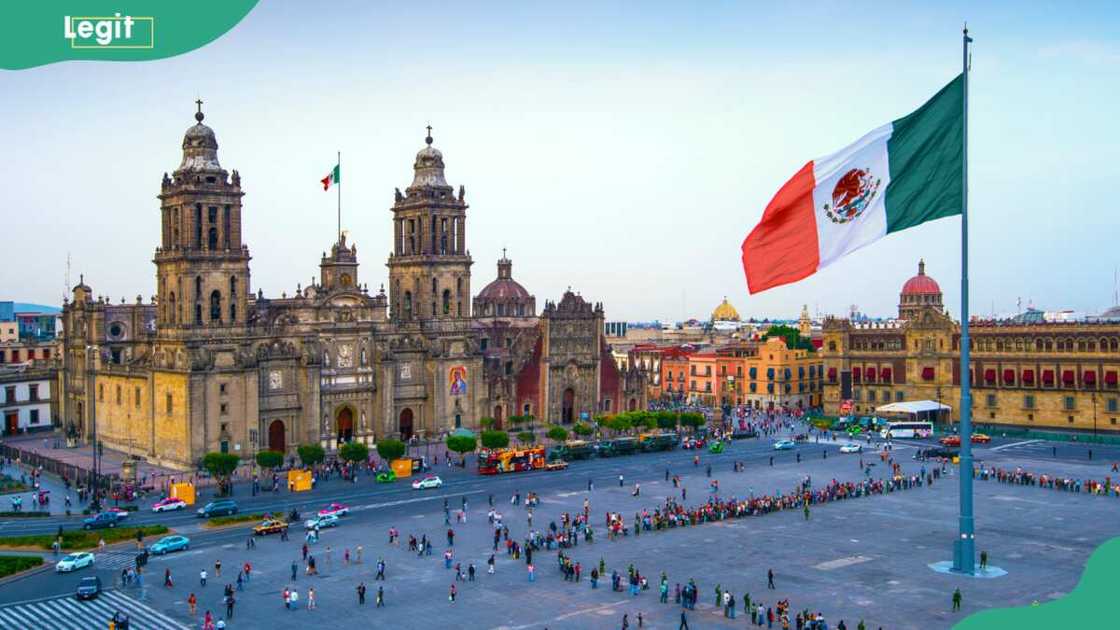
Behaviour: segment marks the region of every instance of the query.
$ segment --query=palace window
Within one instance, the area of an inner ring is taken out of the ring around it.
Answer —
[[[170,392],[166,394],[165,403],[166,413],[170,415],[173,411],[173,397]]]
[[[450,290],[444,289],[442,296],[442,306],[444,315],[450,315],[450,299],[451,295]]]
[[[986,405],[989,407],[997,407],[997,398],[995,394],[988,394],[986,397]]]
[[[1071,396],[1065,396],[1064,399],[1064,404],[1063,406],[1065,410],[1074,410],[1076,407],[1076,401],[1075,397]]]
[[[134,405],[136,408],[140,408],[141,400],[141,391],[139,387],[134,388]]]
[[[1030,394],[1024,396],[1024,408],[1029,409],[1035,409],[1035,399],[1034,395],[1028,395]]]
[[[1120,406],[1118,406],[1118,398],[1108,398],[1106,404],[1106,408],[1108,412],[1115,412],[1120,411]]]

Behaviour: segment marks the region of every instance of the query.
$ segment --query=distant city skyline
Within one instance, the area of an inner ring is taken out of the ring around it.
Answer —
[[[447,7],[343,2],[329,15],[265,1],[232,31],[202,50],[149,63],[68,63],[1,75],[0,127],[9,150],[2,153],[7,264],[0,268],[0,298],[55,305],[62,301],[68,252],[71,286],[83,272],[89,285],[115,302],[155,294],[154,249],[159,241],[159,178],[179,165],[181,140],[199,98],[219,141],[222,166],[242,174],[253,289],[276,297],[317,276],[319,256],[335,239],[335,196],[317,184],[342,152],[342,223],[358,246],[362,280],[374,291],[385,280],[393,189],[407,185],[428,124],[446,160],[449,184],[466,186],[475,289],[492,280],[503,246],[514,263],[512,275],[540,300],[557,300],[568,286],[605,306],[608,321],[703,320],[725,295],[743,317],[794,319],[806,303],[811,313],[846,315],[851,304],[873,317],[895,313],[899,289],[923,257],[955,318],[959,313],[959,219],[947,219],[887,238],[800,283],[748,297],[738,247],[773,194],[800,166],[913,109],[960,71],[960,26],[966,18],[976,39],[971,96],[972,315],[1012,314],[1019,299],[1041,309],[1098,313],[1115,304],[1116,222],[1109,192],[1120,170],[1112,155],[1120,127],[1113,111],[1120,81],[1119,9],[1104,1],[1068,8],[955,2],[903,7],[885,4],[862,11],[825,3],[785,6],[586,5],[561,12],[542,6]]]

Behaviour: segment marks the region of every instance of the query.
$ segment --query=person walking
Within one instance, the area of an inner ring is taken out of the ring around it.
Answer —
[[[190,614],[193,617],[197,614],[197,599],[196,595],[192,592],[189,596],[187,600],[188,605]]]
[[[358,601],[359,605],[365,605],[366,586],[364,582],[360,582],[356,589],[358,597]]]
[[[385,607],[384,600],[384,596],[383,587],[379,585],[376,597],[375,607]]]
[[[624,483],[624,478],[623,474],[620,473],[618,477],[619,487],[623,487]]]
[[[768,589],[775,589],[774,578],[774,574],[772,569],[768,569],[768,575],[767,573],[768,581]]]
[[[233,613],[235,602],[235,597],[231,594],[227,594],[224,599],[226,607],[226,619],[232,619]]]
[[[290,566],[290,574],[291,572],[290,580],[294,582],[297,579],[298,571],[297,565],[295,561],[293,561]]]
[[[450,585],[449,594],[449,602],[454,603],[457,596],[457,589],[454,583]]]
[[[172,580],[170,568],[166,568],[165,570],[164,583],[165,588],[172,588],[173,585]]]
[[[316,608],[316,598],[315,589],[311,586],[308,591],[308,604],[307,609],[312,610]]]
[[[382,558],[379,558],[377,565],[377,572],[375,577],[375,581],[379,580],[384,581],[385,579],[385,572],[386,564]]]
[[[495,574],[495,557],[492,552],[487,561],[488,567],[488,574]]]
[[[986,551],[982,550],[980,554],[980,570],[987,570],[988,559],[988,555]]]
[[[220,559],[216,560],[214,565],[215,571],[215,577],[220,578],[221,576],[221,563]]]
[[[956,588],[952,595],[952,611],[959,611],[961,607],[961,603],[962,597],[960,589]]]
[[[207,573],[205,569],[204,569],[200,571],[200,583],[201,587],[206,587]]]
[[[680,620],[678,630],[690,630],[690,628],[687,619],[686,613],[682,610],[680,614]]]

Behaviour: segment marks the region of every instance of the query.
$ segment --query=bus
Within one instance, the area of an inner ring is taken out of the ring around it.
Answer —
[[[545,449],[541,447],[531,447],[520,449],[515,448],[499,449],[481,449],[478,454],[479,473],[485,475],[536,470],[544,468],[545,462]]]
[[[933,435],[933,422],[893,422],[887,424],[880,432],[880,437],[885,439],[892,438],[927,438]]]

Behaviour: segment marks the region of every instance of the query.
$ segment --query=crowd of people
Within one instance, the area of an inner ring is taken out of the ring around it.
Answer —
[[[1006,469],[993,466],[973,466],[973,478],[980,480],[992,480],[1002,483],[1017,485],[1025,485],[1068,492],[1120,497],[1120,478],[1115,479],[1108,477],[1102,480],[1074,478],[1061,476],[1034,473],[1019,467],[1012,469]]]

